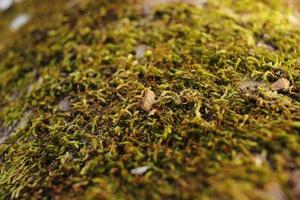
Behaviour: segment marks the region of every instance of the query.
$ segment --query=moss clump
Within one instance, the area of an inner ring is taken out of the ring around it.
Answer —
[[[4,41],[0,49],[0,134],[12,135],[0,147],[0,199],[202,199],[272,199],[274,195],[293,198],[295,183],[290,183],[291,176],[300,168],[300,45],[300,28],[296,14],[281,0],[231,0],[209,1],[202,5],[195,6],[192,1],[153,5],[145,13],[145,1],[125,0],[45,1],[27,0],[1,14],[0,39]],[[13,35],[7,28],[10,20],[23,6],[31,13],[31,22]],[[148,113],[141,108],[145,91],[153,91],[156,98]],[[288,79],[291,86],[287,91],[273,91],[271,85],[282,78]],[[52,5],[46,14],[42,8]]]

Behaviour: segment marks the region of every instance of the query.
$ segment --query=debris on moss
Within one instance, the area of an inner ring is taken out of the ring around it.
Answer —
[[[16,16],[10,24],[10,28],[12,31],[16,31],[26,24],[27,23],[29,22],[30,18],[31,17],[26,14],[22,14],[17,16]]]
[[[148,171],[149,167],[150,166],[145,166],[141,167],[135,168],[131,170],[131,173],[135,175],[141,175]]]
[[[154,92],[147,88],[145,91],[144,97],[141,104],[142,109],[147,112],[151,111],[153,105],[155,101],[155,96]]]
[[[4,11],[10,8],[13,4],[13,0],[0,0],[0,11]]]
[[[284,91],[288,90],[290,86],[290,84],[289,80],[288,80],[284,78],[281,78],[275,82],[271,85],[271,89],[277,91],[283,90]]]

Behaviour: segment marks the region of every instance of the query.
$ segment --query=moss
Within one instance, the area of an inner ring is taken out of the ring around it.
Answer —
[[[11,135],[0,147],[0,199],[228,199],[271,199],[275,189],[292,199],[293,188],[289,182],[292,172],[300,167],[299,143],[300,99],[300,27],[296,24],[297,15],[281,0],[261,0],[257,1],[243,0],[209,1],[201,7],[181,2],[155,5],[145,14],[144,2],[135,0],[71,1],[47,1],[27,0],[0,14],[0,39],[5,41],[0,47],[0,133],[10,130]],[[25,7],[32,17],[30,23],[17,32],[11,33],[7,28],[10,20]],[[154,91],[155,101],[149,112],[142,109],[141,104],[146,90]],[[292,87],[285,91],[273,91],[270,86],[281,78],[288,79]],[[140,167],[148,167],[144,173],[136,174],[131,171]]]

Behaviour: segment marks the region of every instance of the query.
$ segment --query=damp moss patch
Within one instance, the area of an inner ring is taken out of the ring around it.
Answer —
[[[112,0],[94,1],[90,0],[50,1],[25,0],[0,13],[0,139],[0,180],[0,199],[237,199],[296,199],[300,185],[297,176],[300,169],[300,21],[297,13],[282,0],[243,0],[203,1],[198,7],[191,1],[169,1],[151,4],[137,0]],[[15,32],[8,30],[9,24],[14,17],[25,11],[31,16],[30,21]],[[285,81],[284,89],[273,86],[281,80]]]

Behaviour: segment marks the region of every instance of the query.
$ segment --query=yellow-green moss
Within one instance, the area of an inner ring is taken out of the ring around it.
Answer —
[[[272,199],[275,190],[292,199],[293,187],[289,182],[291,172],[300,168],[300,26],[296,15],[282,0],[227,0],[209,1],[201,6],[177,2],[152,6],[149,12],[145,12],[145,1],[133,0],[95,0],[49,1],[26,0],[0,15],[0,40],[5,41],[0,47],[0,134],[12,135],[0,147],[0,199],[238,199]],[[7,29],[9,22],[22,8],[27,8],[32,17],[30,23],[17,32],[12,33]],[[140,105],[145,89],[149,89],[155,93],[156,101],[150,113],[145,112]],[[292,87],[285,91],[272,91],[270,85],[280,78],[288,78]],[[132,173],[132,169],[147,166],[146,172],[139,175]]]

